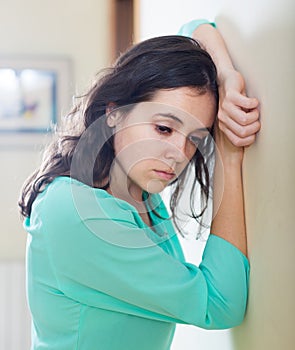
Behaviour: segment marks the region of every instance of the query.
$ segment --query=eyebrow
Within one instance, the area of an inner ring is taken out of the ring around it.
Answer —
[[[171,113],[157,113],[153,116],[161,116],[169,118],[181,124],[182,125],[183,125],[183,121],[173,114]],[[212,126],[210,127],[197,128],[196,130],[201,131],[206,131],[211,132],[212,128]]]

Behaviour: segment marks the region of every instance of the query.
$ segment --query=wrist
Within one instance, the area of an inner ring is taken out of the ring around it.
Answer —
[[[218,69],[218,74],[217,72],[218,80],[219,84],[223,84],[227,81],[234,78],[240,78],[241,75],[240,74],[233,66],[234,65],[229,64],[228,66]]]
[[[230,169],[241,169],[243,161],[244,153],[244,147],[238,147],[232,144],[232,143],[222,131],[218,130],[215,135],[215,165],[223,168]]]
[[[220,130],[217,126],[215,130],[215,135],[216,159],[226,166],[241,166],[243,159],[244,151],[244,147],[239,147],[234,145],[228,138],[223,131]]]
[[[223,168],[226,170],[232,170],[237,169],[235,170],[240,170],[242,169],[243,159],[243,155],[240,155],[236,157],[227,157],[222,159]]]
[[[227,152],[218,152],[216,156],[216,160],[221,163],[224,168],[240,168],[242,167],[244,152],[244,148],[242,147],[237,147],[233,146],[231,147],[231,151]]]

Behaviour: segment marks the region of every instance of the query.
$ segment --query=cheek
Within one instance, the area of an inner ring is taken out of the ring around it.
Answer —
[[[161,151],[163,148],[163,142],[160,142],[156,139],[149,136],[149,135],[137,133],[137,134],[125,132],[118,132],[114,137],[114,147],[115,155],[120,158],[129,159],[133,162],[144,160],[144,159],[159,158]]]
[[[132,177],[141,177],[145,174],[146,170],[151,168],[155,160],[160,158],[161,148],[155,142],[150,139],[132,138],[129,135],[121,133],[116,135],[114,141],[115,159],[119,162],[125,173]]]
[[[133,163],[134,164],[129,164],[128,175],[128,176],[136,178],[142,178],[143,176],[146,172],[148,168],[148,166],[147,161],[143,160],[142,161],[138,161]]]
[[[185,153],[185,155],[188,161],[190,161],[194,155],[196,153],[197,147],[192,144],[190,143],[192,142],[188,142],[186,146]]]
[[[121,130],[117,131],[114,136],[114,145],[115,153],[117,154],[123,150],[123,149],[127,148],[131,150],[136,149],[140,149],[141,151],[145,151],[151,147],[153,142],[152,141],[152,136],[148,126],[142,125],[134,125],[128,126],[123,126]],[[149,145],[149,147],[146,146]]]
[[[126,140],[128,140],[128,135],[122,131],[118,132],[114,135],[114,152],[116,156],[123,150],[126,146],[127,145]]]

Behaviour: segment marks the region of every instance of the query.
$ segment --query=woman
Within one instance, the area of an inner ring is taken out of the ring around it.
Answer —
[[[219,329],[232,327],[242,323],[247,301],[248,265],[244,216],[241,171],[244,147],[252,144],[260,127],[256,99],[245,97],[243,78],[234,69],[219,32],[205,20],[189,24],[194,27],[192,36],[205,46],[206,52],[193,40],[183,36],[170,36],[151,39],[136,45],[118,59],[114,67],[98,80],[69,116],[74,123],[49,148],[40,167],[26,183],[19,203],[25,219],[24,225],[29,234],[27,257],[28,299],[33,321],[32,332],[32,349],[97,349],[110,350],[121,349],[162,350],[170,348],[176,323],[192,324],[208,329]],[[169,216],[158,193],[171,184],[174,190],[171,199],[172,218],[175,218],[175,211],[189,172],[195,175],[191,190],[192,216],[201,221],[208,200],[210,189],[209,163],[213,132],[219,154],[214,167],[214,218],[211,224],[211,231],[200,266],[195,266],[186,262]],[[199,182],[203,200],[200,214],[196,213],[193,205],[195,182]],[[218,111],[218,122],[214,121]]]

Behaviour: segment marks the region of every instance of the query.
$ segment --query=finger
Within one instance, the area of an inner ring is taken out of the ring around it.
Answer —
[[[218,119],[222,121],[222,122],[226,124],[228,122],[228,118],[232,119],[237,123],[243,126],[248,125],[253,123],[259,119],[259,113],[258,109],[254,109],[249,112],[245,112],[245,111],[236,106],[231,106],[228,104],[224,104],[220,109],[218,113]]]
[[[255,120],[252,124],[242,125],[238,123],[233,119],[227,116],[226,116],[221,120],[220,120],[222,124],[238,137],[244,138],[253,135],[251,134],[256,134],[260,129],[261,128],[261,124],[259,120]]]
[[[259,103],[258,99],[254,98],[251,98],[245,95],[238,92],[232,92],[232,93],[229,98],[232,103],[244,109],[249,110],[253,109],[258,107]]]
[[[221,122],[219,122],[219,126],[220,130],[224,133],[233,145],[237,147],[242,147],[249,146],[254,143],[256,136],[256,134],[252,134],[248,136],[244,137],[240,137],[234,133],[229,129]]]

